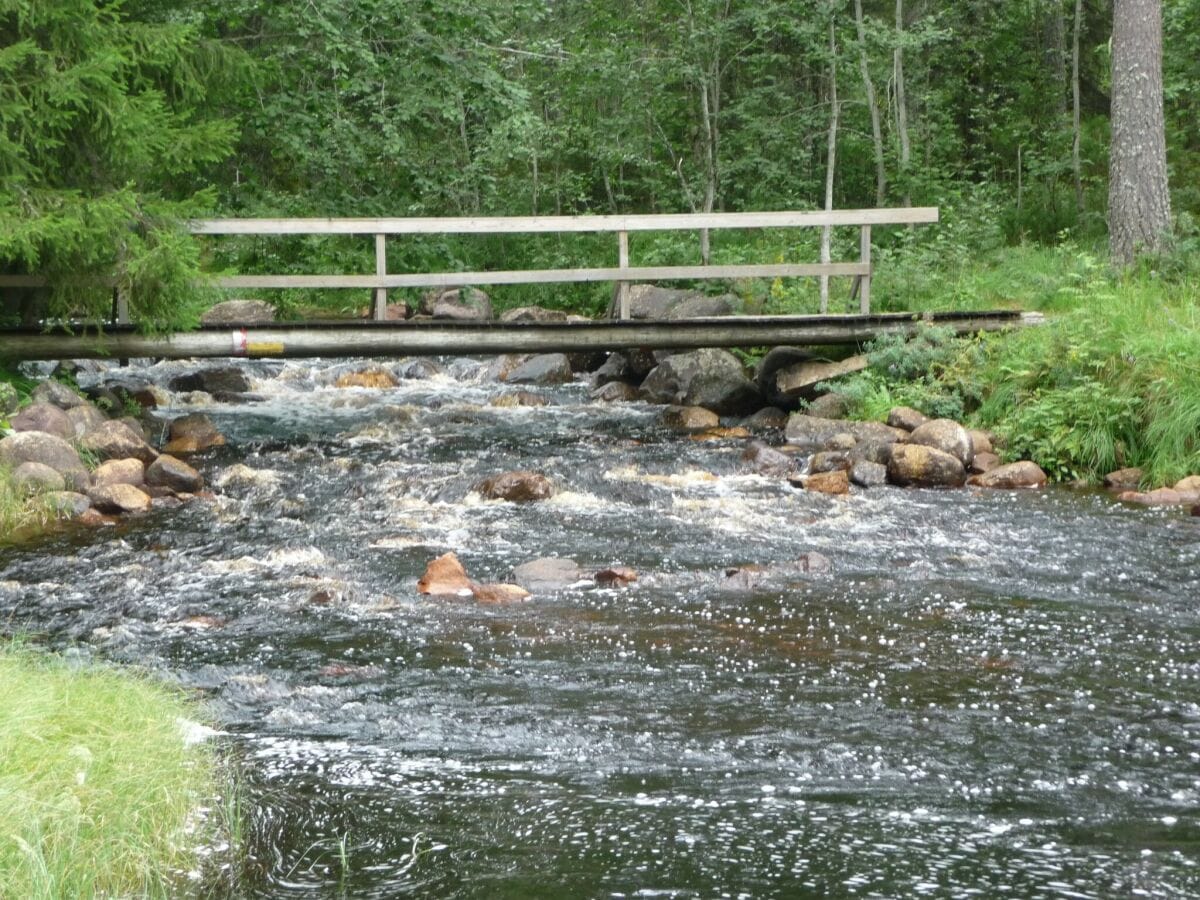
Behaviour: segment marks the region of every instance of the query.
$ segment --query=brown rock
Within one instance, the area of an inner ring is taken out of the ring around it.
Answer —
[[[132,485],[120,484],[93,487],[87,493],[95,508],[101,512],[114,514],[145,512],[151,508],[152,500],[147,494]]]
[[[981,430],[975,429],[969,429],[968,434],[971,440],[973,450],[975,455],[982,453],[994,453],[994,448],[989,434]]]
[[[1200,475],[1193,475],[1184,478],[1174,485],[1174,489],[1183,493],[1190,492],[1200,492]]]
[[[226,442],[225,437],[218,431],[210,418],[206,414],[194,413],[171,420],[168,434],[169,440],[163,451],[173,455],[199,452],[214,447],[223,446]]]
[[[51,467],[43,463],[35,461],[21,463],[13,472],[11,476],[13,486],[20,492],[26,494],[42,494],[50,492],[62,492],[67,486],[63,475]]]
[[[102,460],[113,459],[136,458],[148,465],[158,456],[157,451],[150,447],[143,437],[123,422],[109,420],[88,432],[80,442],[82,448],[93,453]]]
[[[541,501],[550,498],[554,493],[553,483],[543,474],[527,471],[513,471],[494,476],[477,483],[473,489],[486,499],[507,501],[516,503]]]
[[[534,355],[513,368],[506,374],[505,381],[515,384],[531,384],[546,385],[566,383],[572,380],[573,374],[569,359],[564,353]]]
[[[614,566],[595,573],[594,580],[601,587],[609,588],[616,587],[625,587],[637,581],[638,576],[635,570],[629,567],[621,566]]]
[[[993,452],[976,452],[970,467],[969,471],[974,474],[982,474],[992,470],[998,467],[1002,464],[1000,458]]]
[[[929,418],[919,411],[909,407],[894,407],[889,411],[886,421],[888,426],[901,429],[910,432],[929,421]]]
[[[805,490],[834,495],[849,494],[849,478],[847,470],[839,469],[831,471],[810,475],[805,483]]]
[[[1200,504],[1199,504],[1191,508],[1191,515],[1194,517],[1200,517]]]
[[[1105,475],[1103,479],[1104,486],[1115,490],[1136,491],[1139,487],[1143,477],[1143,469],[1134,467],[1120,469]]]
[[[962,463],[957,457],[936,448],[918,444],[896,444],[888,465],[888,478],[891,483],[903,486],[928,487],[960,487],[965,483],[966,473]]]
[[[473,585],[461,563],[454,553],[447,553],[430,561],[424,574],[417,584],[417,591],[423,594],[442,596],[450,595],[457,596],[466,596],[472,593]]]
[[[849,472],[853,466],[853,462],[849,454],[844,451],[824,451],[814,454],[811,459],[809,470],[813,475],[838,471]]]
[[[660,421],[664,426],[680,430],[691,431],[700,431],[719,426],[719,416],[715,413],[702,407],[690,406],[666,406],[660,417]]]
[[[785,477],[793,472],[795,467],[794,457],[754,441],[742,454],[742,461],[746,463],[752,471],[762,475]]]
[[[72,439],[78,440],[104,422],[106,418],[102,412],[94,406],[89,403],[74,407],[65,412],[72,429]]]
[[[204,488],[204,479],[196,469],[184,462],[168,454],[162,454],[146,469],[145,478],[147,484],[158,487],[165,487],[176,492],[194,493]]]
[[[1192,504],[1200,500],[1200,491],[1181,492],[1171,488],[1161,488],[1147,492],[1126,491],[1119,494],[1117,499],[1122,502],[1127,502],[1149,506],[1164,506]]]
[[[49,434],[67,440],[74,439],[74,430],[65,412],[57,406],[47,403],[34,403],[9,419],[9,424],[14,432],[37,432]]]
[[[384,389],[398,387],[399,381],[391,372],[381,367],[375,366],[358,371],[344,374],[335,380],[335,388],[354,388]]]
[[[689,435],[689,439],[695,441],[708,441],[749,438],[751,434],[749,430],[740,426],[718,427],[706,429],[701,432]]]
[[[625,382],[617,381],[612,381],[601,385],[591,392],[592,399],[602,402],[630,402],[636,400],[638,396],[637,388]]]
[[[117,525],[117,520],[114,516],[102,513],[94,507],[89,507],[81,513],[75,518],[76,522],[87,527],[110,527]]]
[[[63,439],[43,432],[21,432],[0,439],[0,463],[14,469],[26,461],[44,463],[63,475],[68,487],[74,490],[86,490],[90,482],[90,476],[76,450]]]
[[[43,495],[43,500],[48,508],[56,517],[64,519],[69,518],[75,518],[81,515],[89,509],[91,505],[90,500],[86,495],[70,491],[55,491]]]
[[[511,584],[484,584],[480,585],[472,584],[471,592],[475,599],[483,603],[490,603],[494,604],[514,602],[524,600],[531,596],[530,592],[517,585]]]
[[[964,468],[971,464],[974,454],[971,437],[964,427],[950,419],[936,419],[924,423],[912,431],[907,439],[908,443],[933,448],[956,457]]]
[[[971,485],[987,488],[1002,489],[1041,488],[1047,484],[1047,475],[1037,464],[1030,461],[1021,461],[993,468],[985,473],[973,476],[970,480]]]
[[[134,458],[108,460],[101,464],[92,474],[92,486],[97,487],[124,484],[140,487],[145,483],[145,466],[141,460]]]

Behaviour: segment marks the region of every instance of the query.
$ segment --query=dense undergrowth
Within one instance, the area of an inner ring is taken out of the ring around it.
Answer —
[[[132,672],[89,663],[77,663],[15,645],[0,649],[0,683],[5,701],[0,705],[0,897],[25,898],[178,896],[199,864],[198,847],[212,843],[227,821],[213,806],[219,794],[218,767],[212,748],[204,745],[185,746],[180,723],[196,716],[195,706],[179,693]]]

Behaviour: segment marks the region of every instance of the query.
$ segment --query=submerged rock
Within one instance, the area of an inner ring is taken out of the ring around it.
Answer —
[[[533,407],[543,407],[551,405],[550,400],[542,395],[527,391],[514,391],[498,395],[489,400],[489,405],[498,408]]]
[[[513,571],[512,581],[522,588],[535,593],[561,590],[581,580],[582,572],[579,566],[574,560],[563,558],[542,558],[519,565]]]
[[[966,473],[963,464],[957,457],[939,449],[919,444],[897,444],[893,449],[892,456],[887,469],[889,482],[901,486],[926,487],[960,487],[965,483]]]
[[[803,580],[809,577],[828,574],[833,570],[832,560],[818,552],[810,551],[791,561],[733,567],[726,569],[717,585],[719,590],[737,592],[746,592],[773,586],[784,586],[798,579]]]
[[[613,566],[593,574],[593,578],[597,585],[604,588],[625,587],[637,581],[639,576],[634,569],[624,566]]]
[[[172,420],[169,427],[168,442],[163,448],[164,452],[173,455],[193,453],[224,445],[226,440],[207,415],[200,413],[193,413]]]
[[[515,384],[530,384],[545,385],[565,383],[571,381],[573,375],[569,359],[564,353],[534,355],[510,370],[503,380]]]
[[[512,471],[488,478],[477,483],[473,489],[487,500],[504,500],[515,503],[534,502],[549,499],[554,493],[554,485],[545,475],[529,471]]]
[[[423,594],[439,596],[471,596],[473,585],[464,568],[455,554],[451,552],[438,557],[429,563],[423,576],[417,583],[417,591]]]
[[[530,592],[517,585],[500,583],[472,585],[471,594],[477,600],[483,603],[506,603],[524,600],[531,596]]]
[[[849,493],[849,476],[844,468],[810,475],[805,482],[805,490],[832,495],[843,495]]]

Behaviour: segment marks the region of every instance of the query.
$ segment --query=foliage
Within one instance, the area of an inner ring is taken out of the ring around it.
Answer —
[[[200,813],[218,794],[214,753],[206,746],[184,746],[180,722],[195,718],[198,710],[179,693],[141,676],[98,665],[77,665],[18,646],[0,650],[0,679],[6,700],[0,708],[0,863],[0,896],[38,898],[109,896],[173,897],[183,885],[184,873],[197,866],[197,847],[212,836],[219,822]]]

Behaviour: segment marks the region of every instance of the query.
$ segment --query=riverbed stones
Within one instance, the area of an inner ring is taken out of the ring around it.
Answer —
[[[780,431],[786,427],[788,414],[778,407],[770,406],[762,408],[741,420],[741,425],[755,432]]]
[[[519,390],[504,393],[490,399],[489,406],[500,408],[533,407],[543,407],[551,405],[551,401],[546,397],[536,393],[528,391]]]
[[[565,354],[559,353],[533,355],[508,372],[504,379],[507,383],[544,385],[561,384],[571,381],[573,375],[569,359]]]
[[[177,493],[196,493],[204,488],[204,479],[196,469],[179,459],[168,454],[161,454],[145,471],[145,481],[150,486],[167,488]]]
[[[152,500],[150,496],[138,488],[127,484],[114,484],[94,487],[88,490],[88,495],[94,507],[102,513],[118,514],[148,512],[152,506]]]
[[[503,500],[515,503],[535,502],[548,499],[554,495],[554,485],[544,474],[528,471],[512,471],[493,476],[477,483],[473,489],[483,497],[490,500]]]
[[[840,449],[849,449],[860,443],[894,444],[905,432],[877,422],[866,422],[835,420],[812,416],[797,412],[789,417],[785,430],[785,438],[788,444],[801,449],[814,451]]]
[[[886,425],[910,432],[929,421],[928,416],[910,407],[900,406],[891,408],[886,419]]]
[[[14,469],[26,462],[37,462],[44,463],[63,475],[66,485],[75,490],[84,490],[89,486],[90,476],[77,451],[62,438],[42,432],[20,432],[0,439],[0,463]]]
[[[200,413],[193,413],[171,420],[168,433],[168,442],[163,449],[167,454],[175,455],[193,453],[224,445],[226,440],[207,415]]]
[[[524,323],[565,323],[569,320],[566,311],[549,309],[535,305],[510,309],[503,312],[499,317],[499,321],[503,322]]]
[[[951,455],[958,459],[964,468],[971,464],[974,452],[970,435],[962,425],[950,419],[934,419],[921,424],[910,433],[907,439],[907,443],[930,447]]]
[[[214,396],[219,394],[232,395],[245,393],[252,387],[244,372],[236,366],[227,365],[203,368],[195,372],[177,376],[168,383],[171,391],[180,392],[202,391]]]
[[[1143,469],[1136,467],[1127,467],[1106,474],[1103,479],[1104,486],[1113,490],[1128,491],[1136,491],[1140,486],[1143,476]]]
[[[530,592],[516,584],[494,583],[486,584],[472,584],[471,593],[475,600],[482,603],[497,604],[516,602],[524,600],[531,596]]]
[[[853,462],[850,455],[847,451],[822,451],[812,455],[809,466],[809,472],[815,475],[837,471],[850,472]]]
[[[966,475],[965,468],[958,457],[937,448],[921,444],[896,444],[887,468],[889,482],[901,486],[924,487],[931,488],[960,487],[965,483]]]
[[[77,392],[58,381],[53,379],[47,379],[39,384],[31,393],[31,400],[35,403],[46,403],[54,406],[64,411],[86,403],[86,399]]]
[[[535,593],[542,593],[562,590],[580,581],[583,576],[579,565],[573,560],[565,558],[542,558],[521,564],[513,570],[512,581],[524,589]]]
[[[139,459],[133,458],[112,459],[102,463],[92,474],[92,485],[96,487],[118,484],[128,484],[140,488],[145,482],[145,464]]]
[[[697,406],[683,406],[671,405],[664,408],[660,416],[660,422],[663,426],[677,430],[697,432],[717,427],[720,421],[718,415],[710,410]]]
[[[1019,461],[1010,464],[998,466],[982,474],[973,476],[970,480],[971,485],[987,488],[998,489],[1038,489],[1044,487],[1048,480],[1045,472],[1033,461]]]
[[[820,553],[811,550],[794,560],[764,564],[753,564],[727,568],[716,585],[719,590],[737,593],[749,592],[774,585],[784,585],[831,573],[833,569],[832,560]]]
[[[11,476],[12,483],[16,490],[24,494],[41,494],[49,492],[59,492],[65,489],[66,483],[63,475],[51,467],[43,463],[35,461],[29,461],[17,466]]]
[[[1000,466],[1002,462],[1000,458],[993,452],[986,451],[982,452],[976,452],[968,469],[972,474],[979,475],[986,473]]]
[[[43,495],[42,499],[49,511],[59,519],[75,518],[85,513],[91,506],[91,502],[85,494],[64,490],[50,492]]]
[[[85,404],[66,410],[66,415],[72,430],[72,439],[77,440],[81,438],[89,432],[103,423],[106,419],[102,412],[90,403]]]
[[[649,284],[636,284],[627,286],[630,319],[669,319],[672,310],[686,301],[703,296],[692,290],[664,288]]]
[[[742,460],[750,470],[760,475],[776,477],[786,477],[794,472],[796,462],[794,457],[756,441],[749,445],[742,455]]]
[[[32,404],[10,418],[9,425],[16,432],[39,432],[53,435],[66,440],[73,439],[74,431],[65,412],[56,406],[45,402]]]
[[[593,400],[606,403],[623,402],[632,402],[638,398],[638,389],[631,384],[621,381],[609,381],[594,389],[590,395]]]
[[[849,493],[850,487],[848,472],[842,468],[809,475],[804,485],[805,490],[831,495],[843,495]]]
[[[994,449],[990,434],[978,429],[968,429],[968,434],[971,440],[973,451],[975,455],[982,453],[992,453]]]
[[[1147,506],[1166,506],[1189,505],[1200,502],[1200,490],[1183,492],[1170,488],[1161,488],[1146,492],[1134,491],[1124,491],[1117,496],[1118,501]]]
[[[267,302],[258,300],[236,299],[216,304],[203,313],[200,320],[202,325],[259,325],[275,322],[276,314],[274,306]]]
[[[744,376],[740,361],[727,351],[711,348],[703,349],[673,355],[661,361],[646,377],[641,386],[642,396],[650,402],[704,407],[722,415],[745,415],[761,407],[762,399],[757,386]]]
[[[371,366],[360,370],[343,374],[335,380],[334,385],[338,389],[353,388],[378,389],[387,389],[397,387],[400,382],[391,371],[380,366]]]
[[[808,404],[807,413],[812,416],[834,420],[843,420],[848,415],[850,406],[848,397],[838,392],[830,392],[815,398]]]
[[[638,574],[633,568],[626,566],[612,566],[594,573],[593,579],[598,586],[604,588],[615,588],[626,587],[638,581]]]
[[[109,420],[90,430],[80,441],[80,446],[102,460],[132,458],[139,459],[147,465],[153,462],[158,454],[146,441],[143,435],[133,430],[129,425],[122,421]]]
[[[462,321],[487,321],[493,319],[493,310],[490,298],[484,291],[471,287],[435,290],[426,293],[421,300],[421,311],[438,319],[446,319]]]
[[[591,383],[595,388],[599,388],[606,384],[614,382],[632,383],[640,380],[635,374],[628,358],[624,353],[615,352],[608,355],[604,362],[592,372]]]
[[[460,561],[453,552],[437,557],[429,563],[424,574],[417,582],[418,593],[437,596],[470,596],[472,587],[472,583]]]
[[[851,484],[866,488],[871,488],[884,485],[887,481],[887,469],[886,465],[863,459],[854,460],[850,473]]]

